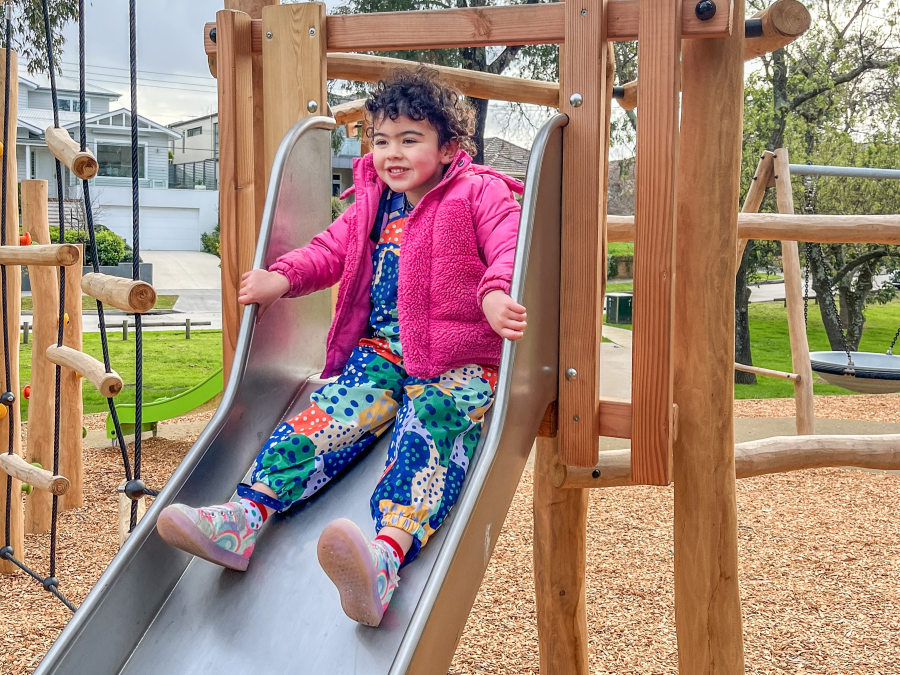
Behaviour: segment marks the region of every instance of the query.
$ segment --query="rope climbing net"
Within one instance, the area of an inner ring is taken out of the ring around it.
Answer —
[[[137,525],[138,501],[143,496],[157,496],[157,492],[149,489],[141,479],[141,450],[143,367],[141,314],[135,312],[135,429],[133,459],[129,457],[128,450],[113,398],[107,397],[108,405],[122,459],[126,481],[124,491],[131,501],[129,532]],[[140,246],[137,77],[136,48],[136,0],[129,0],[129,19],[131,122],[132,241],[132,280],[139,279]],[[55,493],[52,498],[49,571],[46,577],[28,567],[23,560],[16,557],[11,541],[12,476],[6,476],[5,540],[0,552],[0,558],[10,562],[32,577],[73,612],[77,609],[60,591],[56,572],[58,497]],[[2,313],[5,374],[5,392],[0,397],[0,404],[7,406],[9,435],[7,454],[14,454],[14,430],[15,396],[12,392],[12,382],[8,322],[7,265],[0,265],[0,289],[2,293]],[[85,23],[84,0],[78,0],[79,114],[80,148],[83,153],[87,149],[85,63]],[[5,23],[5,75],[3,147],[8,148],[13,24],[10,4],[7,4]],[[48,0],[42,0],[43,19],[46,38],[47,66],[50,80],[54,127],[60,129],[56,75]],[[86,254],[95,273],[99,273],[99,257],[91,201],[89,179],[82,179],[82,187],[88,236]],[[53,460],[53,474],[59,473],[59,459],[61,406],[61,365],[55,365]],[[0,199],[0,246],[5,246],[7,237],[7,191],[8,153],[4,153]],[[65,213],[63,195],[63,173],[60,159],[55,160],[59,229],[59,244],[65,244]],[[64,267],[59,267],[59,301],[57,347],[63,346],[65,319],[66,276]],[[96,299],[104,367],[107,373],[112,373],[103,301]]]

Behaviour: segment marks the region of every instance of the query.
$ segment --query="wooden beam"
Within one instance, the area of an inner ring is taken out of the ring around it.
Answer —
[[[61,372],[60,397],[63,403],[60,415],[60,451],[58,472],[69,478],[70,487],[64,496],[59,500],[58,509],[64,511],[84,506],[84,479],[83,456],[83,405],[82,376],[73,370],[66,369]],[[65,311],[69,317],[69,323],[63,329],[63,346],[81,354],[83,347],[82,295],[76,291],[67,291],[65,299]],[[78,264],[66,267],[64,271],[67,289],[78,289],[82,275],[82,259],[83,245],[77,245]]]
[[[21,274],[19,266],[11,265],[6,268],[8,311],[8,329],[4,338],[9,348],[11,392],[18,394],[9,415],[0,421],[0,438],[13,438],[13,454],[22,456],[20,425],[19,376],[19,358]],[[16,149],[18,89],[14,82],[9,84],[9,119],[2,119],[3,114],[0,110],[0,120],[7,126],[10,143],[3,153],[3,160],[8,164],[7,178],[6,241],[11,244],[18,242],[19,230],[19,209]],[[24,560],[24,521],[19,480],[12,480],[12,498],[10,505],[10,545],[14,550],[14,555],[20,560]],[[6,476],[0,471],[0,513],[5,517],[7,507],[6,494]],[[18,568],[10,562],[0,560],[0,574],[19,573]],[[10,55],[10,73],[18,73],[18,55],[13,51]],[[5,363],[0,360],[0,381],[5,382],[6,372]],[[0,74],[0,92],[5,84],[5,74]],[[6,52],[0,48],[0,58],[5,60]],[[9,425],[13,425],[12,434],[9,434]],[[10,449],[3,445],[5,452]],[[0,540],[5,545],[5,537]]]
[[[54,475],[52,471],[39,468],[29,463],[21,457],[14,454],[0,453],[0,469],[7,474],[38,489],[45,491],[52,495],[64,495],[69,488],[69,481],[64,476]]]
[[[806,435],[815,433],[815,419],[813,389],[813,381],[808,342],[804,306],[804,292],[798,245],[797,241],[782,241],[782,263],[785,285],[785,294],[792,360],[792,369],[801,376],[794,384],[797,434]],[[787,149],[782,148],[775,152],[773,169],[775,178],[777,206],[780,213],[794,214],[794,206]]]
[[[598,449],[600,352],[602,320],[602,276],[605,263],[604,225],[605,209],[600,209],[602,193],[606,191],[607,179],[603,157],[609,150],[605,146],[608,90],[611,85],[606,79],[608,53],[604,33],[605,0],[587,0],[583,3],[566,3],[566,40],[562,73],[560,108],[571,119],[563,135],[563,204],[561,268],[559,423],[560,455],[568,465],[591,466],[595,463]]]
[[[99,273],[88,273],[83,276],[81,282],[82,291],[106,304],[130,313],[146,313],[155,306],[157,295],[153,286],[144,281],[127,279]]]
[[[250,50],[250,17],[244,13],[232,10],[223,10],[217,13],[217,38],[221,48],[218,60],[218,87],[220,154],[219,205],[222,288],[223,372],[225,384],[231,372],[242,313],[242,308],[237,299],[241,276],[252,268],[259,224],[256,217],[256,170],[255,149],[261,151],[263,147],[254,145],[253,59]],[[265,176],[269,169],[263,167]]]
[[[444,83],[456,89],[467,96],[478,98],[536,104],[556,108],[559,104],[559,83],[524,79],[455,68],[425,64],[437,72]],[[335,53],[327,55],[327,73],[329,79],[342,79],[355,81],[374,82],[384,77],[393,69],[415,67],[418,63],[406,60],[361,54]],[[339,108],[350,104],[333,107],[333,113]]]
[[[630,400],[607,397],[600,397],[599,402],[599,425],[598,432],[599,436],[628,439],[632,438],[632,405]]]
[[[641,0],[639,69],[644,85],[639,92],[643,130],[637,137],[636,175],[634,295],[632,374],[633,425],[632,430],[632,472],[636,483],[664,486],[670,482],[672,444],[675,245],[679,155],[679,93],[681,89],[681,5],[663,0]]]
[[[811,17],[807,8],[797,0],[777,0],[773,4],[756,13],[752,18],[761,20],[762,36],[745,40],[744,59],[748,60],[775,51],[788,45],[806,32],[811,24]]]
[[[736,675],[745,673],[738,574],[737,528],[733,444],[734,299],[735,259],[742,135],[744,31],[737,31],[729,39],[684,42],[681,120],[682,145],[679,176],[676,315],[680,318],[675,335],[675,398],[679,411],[679,432],[673,448],[675,575],[675,614],[680,674]],[[735,25],[743,25],[743,3],[735,4]]]
[[[741,209],[741,213],[757,213],[764,199],[769,182],[773,177],[773,163],[774,153],[766,149],[761,157]],[[748,240],[739,236],[737,245],[736,260],[738,267],[740,265]]]
[[[55,368],[46,358],[45,350],[57,340],[59,298],[58,268],[44,266],[36,266],[28,269],[33,301],[33,330],[32,363],[30,379],[31,393],[29,401],[29,428],[26,456],[29,462],[36,462],[45,467],[52,467],[53,459]],[[43,180],[23,180],[21,184],[23,232],[39,245],[50,245],[48,214],[48,182]],[[25,525],[27,533],[42,533],[50,530],[51,523],[51,496],[45,492],[29,495],[25,507]],[[81,296],[77,292],[71,295]]]
[[[800,215],[741,213],[738,217],[738,236],[745,239],[804,241],[827,243],[873,243],[889,245],[900,245],[900,215]],[[609,215],[607,221],[609,242],[634,242],[634,217]]]
[[[587,490],[562,490],[554,487],[554,476],[558,463],[558,438],[537,438],[534,478],[534,528],[533,549],[540,662],[540,674],[545,675],[589,675],[585,580],[587,511],[589,495]]]
[[[0,246],[0,264],[6,265],[55,266],[70,266],[80,262],[80,255],[77,246],[70,244],[54,244],[52,245],[36,245],[24,246],[14,245]]]
[[[502,6],[327,16],[328,52],[378,51],[542,44],[559,44],[565,40],[565,14],[564,3]],[[733,0],[720,3],[716,16],[705,22],[698,19],[695,13],[696,0],[682,0],[682,36],[686,38],[722,38],[731,34],[733,23]],[[609,0],[607,16],[609,42],[638,40],[638,0]],[[263,26],[255,19],[252,29],[252,47],[255,54],[263,50]],[[204,49],[209,56],[215,54],[217,47],[209,36],[214,24],[208,22],[204,27]]]
[[[887,471],[900,469],[900,434],[887,435],[838,435],[784,436],[734,444],[735,479],[743,479],[764,475],[811,469],[848,467]],[[553,484],[559,488],[582,488],[616,487],[633,485],[629,477],[630,449],[603,451],[596,466],[589,468],[568,467],[556,464],[552,476]]]
[[[99,164],[91,152],[87,150],[82,151],[79,144],[72,138],[66,129],[51,127],[46,128],[45,138],[48,148],[56,158],[81,180],[88,180],[95,177],[99,169]]]
[[[794,373],[785,372],[758,367],[750,366],[735,362],[734,369],[738,371],[756,374],[767,377],[791,380],[795,382],[801,380],[801,375]]]
[[[90,381],[105,398],[112,398],[119,394],[123,386],[122,378],[115,372],[106,372],[103,363],[89,355],[66,346],[58,346],[54,344],[46,348],[46,357],[51,363],[71,369]]]

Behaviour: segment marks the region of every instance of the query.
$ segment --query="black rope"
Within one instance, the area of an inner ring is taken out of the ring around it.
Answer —
[[[134,281],[139,279],[140,244],[139,237],[139,193],[138,132],[136,29],[136,0],[129,0],[130,78],[131,96],[132,188],[133,248],[132,273]],[[143,380],[142,375],[142,318],[140,313],[135,313],[135,340],[136,362],[135,405],[134,468],[134,479],[139,480],[141,476],[142,405]],[[137,500],[132,500],[130,528],[132,531],[137,523]]]
[[[52,575],[46,578],[42,577],[24,563],[13,556],[11,547],[7,546],[0,550],[0,557],[10,562],[28,574],[43,585],[46,590],[55,596],[69,609],[74,613],[77,608],[58,590],[58,580]]]

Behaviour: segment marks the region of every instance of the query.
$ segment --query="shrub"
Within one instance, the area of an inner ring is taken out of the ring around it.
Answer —
[[[331,198],[331,211],[332,221],[336,220],[347,208],[348,204],[337,197],[333,196]]]
[[[212,233],[205,233],[201,234],[201,242],[203,251],[220,257],[220,224],[217,223]]]
[[[100,266],[114,266],[122,262],[130,262],[130,254],[126,260],[126,243],[123,239],[110,230],[98,227],[95,231],[95,238],[98,250],[99,262]],[[65,234],[65,243],[83,244],[87,250],[89,239],[86,231],[66,229]],[[59,229],[56,225],[50,228],[50,242],[59,242]],[[85,251],[85,264],[90,265],[89,253]]]

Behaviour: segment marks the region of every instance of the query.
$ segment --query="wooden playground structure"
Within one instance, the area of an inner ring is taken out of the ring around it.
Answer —
[[[5,379],[8,365],[11,387],[1,409],[0,434],[11,438],[11,453],[0,453],[0,478],[5,488],[7,476],[12,476],[10,510],[10,544],[17,560],[24,561],[24,534],[49,532],[54,513],[84,506],[82,444],[83,422],[82,383],[85,378],[106,398],[114,398],[123,388],[122,378],[100,361],[82,351],[82,291],[109,306],[128,312],[144,313],[154,306],[157,294],[150,284],[94,273],[82,275],[83,254],[81,245],[51,243],[48,213],[48,182],[44,180],[17,180],[15,142],[7,144],[4,155],[7,169],[5,245],[0,246],[0,265],[5,266],[5,284],[2,301],[7,310],[6,342],[10,360],[0,364],[0,379]],[[21,446],[19,384],[20,266],[28,266],[34,309],[31,378],[26,395],[29,401],[29,432],[25,452]],[[79,179],[88,180],[97,173],[98,163],[90,151],[82,149],[65,130],[49,127],[45,137],[51,153]],[[10,88],[9,116],[5,122],[10,135],[15,138],[17,114],[17,88]],[[0,575],[19,572],[14,562],[0,559]],[[60,274],[70,291],[65,294],[64,306],[60,307]],[[7,511],[7,492],[0,489],[0,514]],[[128,534],[128,514],[121,521],[120,541]],[[21,224],[23,235],[19,235],[18,187],[21,191]],[[54,468],[54,436],[58,434],[58,459]],[[16,73],[17,54],[11,53],[11,72]],[[59,380],[59,402],[55,401],[55,379]],[[21,495],[24,484],[28,495],[23,506]],[[131,511],[127,497],[122,511]]]
[[[351,52],[560,43],[560,84],[437,67],[445,81],[469,96],[554,106],[570,117],[564,135],[561,308],[558,400],[546,414],[537,443],[534,501],[534,553],[541,673],[588,673],[585,573],[587,489],[616,485],[666,485],[675,482],[675,595],[680,673],[744,673],[742,626],[738,579],[735,478],[823,466],[900,468],[900,436],[782,437],[735,446],[733,420],[734,326],[733,292],[736,266],[748,238],[782,240],[794,372],[756,372],[791,379],[796,389],[798,434],[814,433],[812,377],[804,323],[798,241],[900,243],[900,219],[895,216],[795,216],[786,151],[765,152],[739,215],[744,61],[787,45],[810,27],[810,14],[797,0],[781,0],[746,21],[742,1],[606,0],[327,17],[322,3],[279,5],[276,0],[229,0],[203,33],[211,71],[218,78],[221,151],[221,220],[225,362],[228,373],[241,311],[235,299],[241,273],[251,266],[269,167],[280,139],[299,118],[325,113],[327,78],[374,82],[405,61]],[[608,241],[635,241],[633,393],[631,401],[600,398],[600,349],[606,249]],[[637,139],[637,200],[635,217],[607,217],[605,208],[611,99],[626,108],[639,106],[641,123]],[[639,82],[614,87],[611,41],[639,40]],[[357,101],[334,108],[332,115],[366,146],[364,108]],[[631,439],[631,450],[598,453],[599,435]],[[779,214],[756,215],[767,187],[776,187]]]

